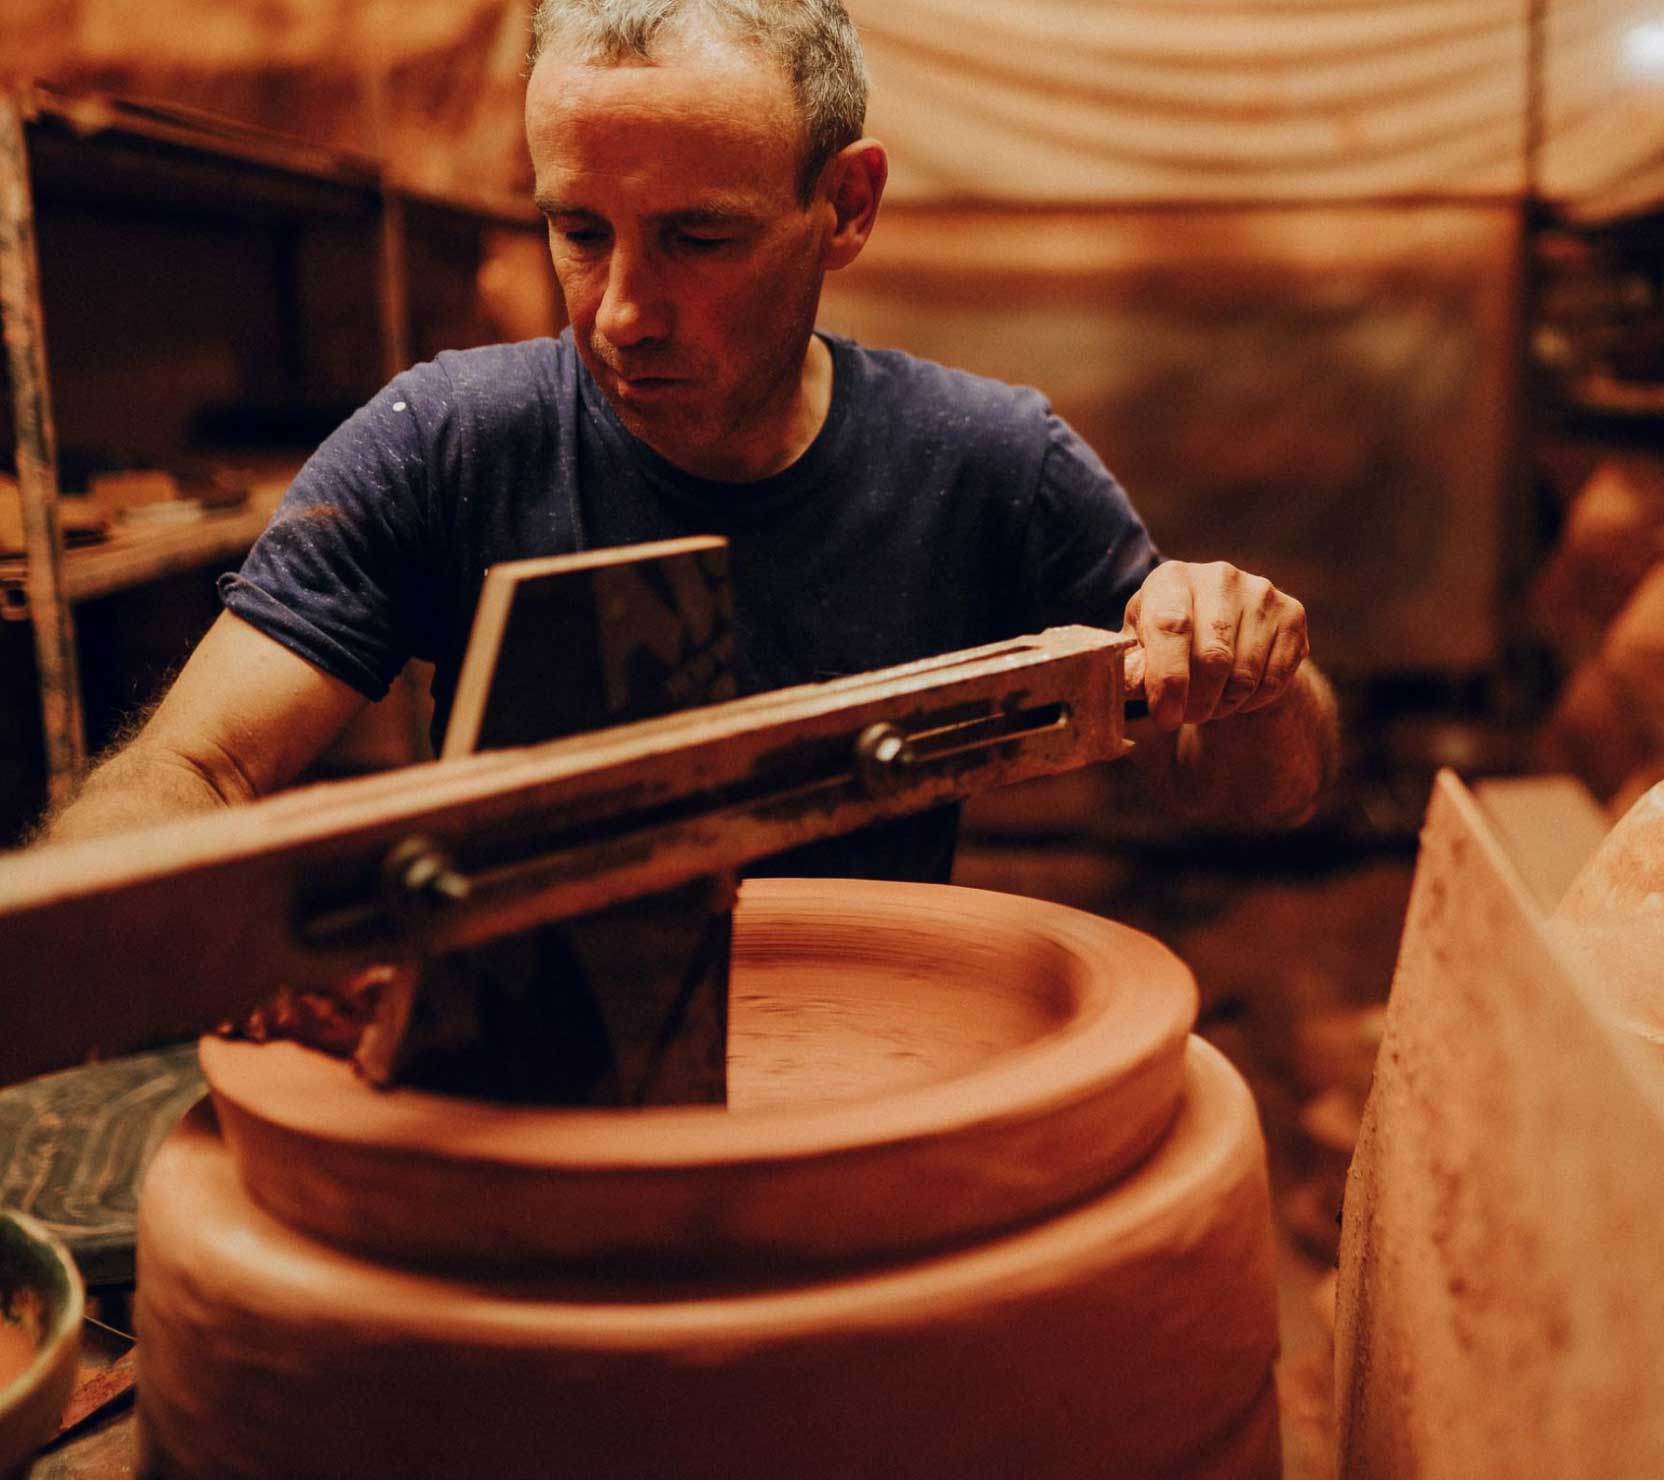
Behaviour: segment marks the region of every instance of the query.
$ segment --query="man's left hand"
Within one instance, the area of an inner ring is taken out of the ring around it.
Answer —
[[[1126,671],[1128,695],[1143,693],[1156,729],[1169,731],[1264,707],[1281,698],[1309,651],[1305,608],[1266,580],[1223,562],[1200,564],[1167,562],[1154,569],[1126,606],[1123,634],[1135,636],[1140,646],[1127,654]]]

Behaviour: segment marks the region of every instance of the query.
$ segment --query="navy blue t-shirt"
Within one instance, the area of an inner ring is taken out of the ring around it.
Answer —
[[[381,697],[410,656],[434,662],[435,737],[443,734],[485,569],[502,561],[701,534],[723,535],[730,543],[739,684],[748,693],[865,671],[1074,622],[1118,628],[1124,604],[1159,558],[1142,523],[1101,461],[1035,392],[824,334],[835,365],[830,412],[816,439],[791,468],[761,481],[732,485],[694,477],[665,460],[625,430],[582,364],[567,335],[450,353],[403,373],[337,430],[307,462],[239,573],[221,578],[220,597],[232,612],[372,699]],[[942,879],[950,868],[957,812],[947,809],[796,852],[776,870]]]

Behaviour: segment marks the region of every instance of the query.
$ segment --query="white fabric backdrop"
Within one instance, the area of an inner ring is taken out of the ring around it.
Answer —
[[[893,147],[896,200],[983,200],[1086,204],[1107,201],[1352,201],[1402,196],[1516,196],[1526,187],[1527,0],[847,0],[864,36],[875,79],[871,127]],[[524,188],[517,82],[531,0],[4,0],[0,5],[0,71],[214,107],[252,121],[390,155],[399,173],[433,188],[504,194]],[[1664,202],[1664,57],[1647,73],[1634,60],[1640,27],[1655,26],[1653,50],[1664,53],[1664,0],[1544,0],[1544,124],[1540,179],[1544,193],[1593,218]],[[374,71],[387,76],[378,105],[350,97]]]
[[[1099,201],[1347,201],[1400,196],[1517,196],[1526,187],[1527,7],[1523,0],[962,0],[851,0],[875,78],[870,127],[892,147],[897,200],[986,199],[1080,203]],[[1543,192],[1594,216],[1664,198],[1664,73],[1640,71],[1629,58],[1629,38],[1644,24],[1664,24],[1661,0],[1549,0],[1541,92],[1546,128],[1538,175]]]

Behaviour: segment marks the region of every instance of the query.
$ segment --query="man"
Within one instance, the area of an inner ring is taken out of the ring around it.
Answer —
[[[226,609],[136,740],[97,770],[49,836],[71,839],[268,793],[291,780],[414,653],[435,661],[436,728],[443,726],[484,568],[498,560],[713,532],[732,544],[741,687],[756,690],[860,671],[1074,620],[1129,629],[1142,644],[1128,671],[1149,700],[1149,731],[1126,775],[1152,804],[1215,821],[1293,823],[1309,813],[1334,753],[1332,704],[1309,663],[1303,608],[1268,582],[1223,564],[1162,563],[1119,486],[1038,395],[814,332],[823,275],[855,261],[873,228],[888,169],[882,144],[862,135],[866,82],[854,31],[837,0],[545,0],[538,11],[525,117],[538,199],[572,327],[561,339],[450,354],[401,376],[327,441],[308,465],[239,575],[221,582]],[[957,819],[949,811],[889,827],[790,866],[903,877],[945,878]]]

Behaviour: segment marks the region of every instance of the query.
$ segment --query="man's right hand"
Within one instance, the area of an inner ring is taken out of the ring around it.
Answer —
[[[1127,604],[1122,632],[1137,637],[1140,647],[1128,654],[1128,692],[1144,694],[1155,729],[1172,732],[1182,724],[1201,724],[1266,707],[1280,699],[1309,653],[1305,607],[1267,580],[1222,561],[1203,564],[1169,561],[1155,568]]]

